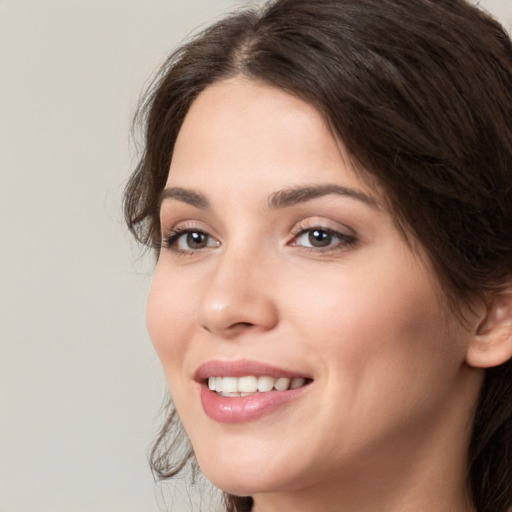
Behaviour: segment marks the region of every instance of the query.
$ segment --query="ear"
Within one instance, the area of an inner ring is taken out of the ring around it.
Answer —
[[[470,366],[478,368],[488,368],[500,365],[512,358],[512,281],[506,288],[494,293],[487,305],[483,317],[478,325],[474,336],[468,347],[466,357],[466,361]]]

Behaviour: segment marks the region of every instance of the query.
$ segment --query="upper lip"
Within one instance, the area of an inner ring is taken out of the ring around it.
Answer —
[[[196,381],[203,381],[210,377],[214,377],[229,376],[233,377],[256,376],[267,376],[276,378],[283,377],[292,379],[301,377],[304,378],[311,378],[309,375],[299,372],[256,361],[246,360],[229,361],[213,360],[200,365],[193,376]]]

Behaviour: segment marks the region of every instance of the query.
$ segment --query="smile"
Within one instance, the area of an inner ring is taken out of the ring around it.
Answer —
[[[312,386],[313,380],[312,376],[306,373],[277,367],[259,362],[246,360],[230,361],[217,361],[206,362],[195,371],[194,379],[198,385],[199,395],[203,410],[210,419],[220,423],[240,423],[256,420],[301,399]]]
[[[214,377],[212,376],[208,378],[208,386],[211,391],[214,391],[224,397],[232,398],[249,396],[258,393],[274,391],[286,391],[290,389],[297,389],[305,385],[306,379],[301,377],[297,377],[292,379],[285,377],[280,377],[276,378],[269,376],[250,376],[236,377],[232,376],[222,377]]]

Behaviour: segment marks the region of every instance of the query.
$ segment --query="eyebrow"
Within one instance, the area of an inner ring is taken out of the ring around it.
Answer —
[[[170,187],[164,189],[160,195],[158,203],[158,210],[166,199],[174,199],[188,204],[200,209],[208,210],[210,206],[209,202],[204,195],[196,191],[179,187]]]
[[[343,196],[358,200],[371,207],[378,208],[378,204],[375,199],[361,191],[339,185],[331,184],[323,184],[318,185],[299,187],[295,187],[274,192],[268,199],[268,204],[271,209],[276,209],[288,207],[300,203],[304,202],[327,195],[334,194]]]
[[[371,207],[375,208],[379,207],[375,199],[361,191],[339,185],[331,184],[316,185],[288,188],[274,192],[268,198],[267,203],[270,209],[281,209],[327,195],[334,194],[339,195],[360,201]],[[158,204],[160,209],[161,205],[165,200],[172,199],[180,201],[200,209],[206,210],[210,209],[210,204],[206,196],[199,192],[190,189],[186,189],[179,187],[170,187],[164,189],[160,195]]]

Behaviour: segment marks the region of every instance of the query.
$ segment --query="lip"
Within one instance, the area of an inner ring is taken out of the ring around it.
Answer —
[[[194,379],[199,382],[205,381],[209,376],[224,376],[241,377],[253,375],[256,376],[269,376],[274,378],[285,377],[291,379],[301,377],[307,379],[311,379],[310,375],[281,368],[261,362],[246,360],[229,361],[213,360],[205,363],[198,367],[194,375]]]
[[[200,398],[203,409],[207,416],[218,423],[241,423],[255,420],[301,397],[311,385],[309,384],[293,390],[277,391],[262,392],[243,397],[224,397],[209,389],[206,379],[211,376],[226,376],[241,377],[251,375],[260,376],[264,375],[276,378],[283,377],[292,378],[301,377],[311,380],[310,376],[301,373],[254,361],[242,360],[238,361],[211,361],[202,365],[196,370],[194,378],[200,385]]]

